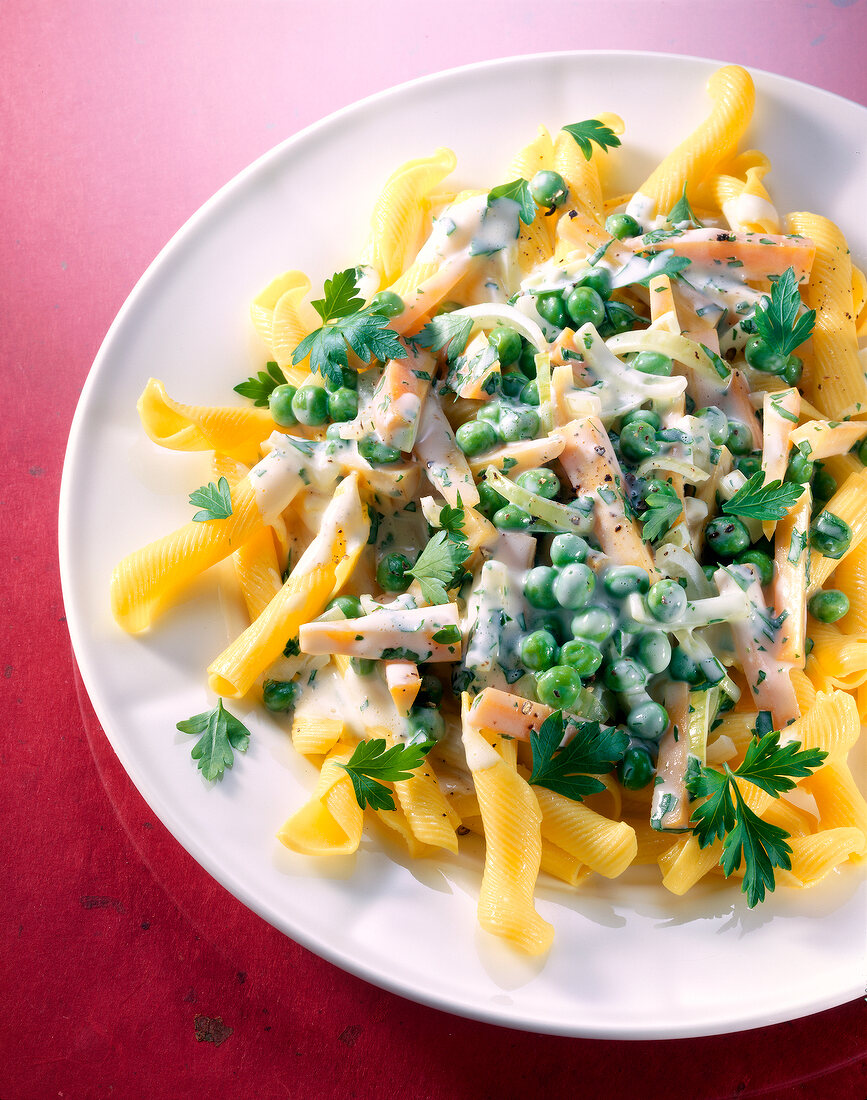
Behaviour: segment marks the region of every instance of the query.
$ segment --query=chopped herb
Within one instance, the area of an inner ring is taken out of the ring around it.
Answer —
[[[604,784],[593,776],[609,773],[622,757],[628,746],[628,735],[621,730],[603,727],[597,722],[578,722],[573,725],[574,735],[566,746],[560,747],[564,734],[563,711],[554,711],[542,724],[538,733],[533,731],[530,735],[533,767],[529,782],[546,788],[578,802],[586,796],[604,790]]]
[[[455,585],[463,572],[462,566],[472,551],[464,540],[454,540],[449,531],[441,530],[430,539],[413,566],[406,572],[417,580],[424,596],[431,604],[449,603],[447,590]]]
[[[652,490],[646,497],[647,510],[643,516],[643,537],[652,542],[658,541],[668,532],[682,513],[683,505],[673,488],[669,486],[668,490]]]
[[[607,152],[607,148],[615,148],[621,146],[621,141],[611,128],[596,119],[591,119],[571,124],[565,125],[561,128],[571,135],[579,146],[586,160],[590,160],[593,153],[592,143],[595,143],[602,151]]]
[[[520,220],[526,225],[530,225],[534,220],[537,209],[537,205],[531,193],[529,182],[521,177],[511,182],[495,187],[488,194],[488,205],[499,199],[510,199],[518,203]]]
[[[764,471],[757,471],[747,481],[722,507],[722,511],[727,514],[762,520],[781,520],[802,494],[804,485],[788,482],[780,482],[779,478],[764,484]]]
[[[694,213],[687,198],[687,183],[685,182],[683,188],[681,197],[669,213],[666,219],[670,225],[676,226],[687,221],[698,228],[703,228],[702,224],[698,219]]]
[[[465,349],[473,326],[473,318],[446,313],[438,316],[429,321],[416,336],[412,337],[410,341],[414,345],[437,352],[445,350],[448,363],[453,364]]]
[[[259,371],[256,376],[252,376],[233,388],[235,392],[244,397],[251,399],[256,407],[267,407],[271,393],[279,385],[287,384],[287,378],[276,362],[267,362],[265,371]]]
[[[770,298],[764,297],[761,304],[756,308],[754,318],[757,331],[768,348],[786,358],[811,335],[816,315],[814,310],[809,310],[799,317],[802,304],[793,268],[789,267],[772,284]]]

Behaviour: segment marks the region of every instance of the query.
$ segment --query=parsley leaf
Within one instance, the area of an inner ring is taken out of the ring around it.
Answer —
[[[462,571],[461,567],[472,552],[464,539],[455,540],[450,531],[440,530],[429,541],[408,573],[418,581],[424,597],[432,604],[449,603],[447,589],[455,584]]]
[[[802,494],[804,485],[790,482],[781,482],[777,479],[765,484],[763,471],[757,471],[747,481],[722,507],[722,511],[726,514],[762,520],[781,520]]]
[[[259,371],[256,376],[251,376],[245,381],[232,388],[235,392],[244,397],[251,399],[256,407],[268,407],[271,392],[279,385],[288,384],[284,373],[276,362],[267,362],[265,371]]]
[[[463,529],[465,521],[465,513],[459,491],[457,498],[457,507],[452,507],[446,504],[441,507],[439,517],[439,525],[441,529],[447,532],[453,541],[466,541],[467,537]]]
[[[780,746],[780,732],[772,730],[750,743],[743,762],[733,773],[726,763],[724,773],[700,766],[687,777],[686,785],[691,795],[707,799],[694,810],[691,823],[701,848],[709,847],[716,839],[724,841],[720,863],[727,877],[744,863],[745,872],[742,887],[751,908],[765,899],[766,890],[774,891],[774,867],[789,869],[791,849],[785,842],[789,834],[755,814],[746,803],[736,783],[737,777],[752,783],[774,797],[793,788],[795,778],[807,776],[822,763],[827,753],[817,749],[804,750],[796,740]]]
[[[217,704],[212,711],[200,713],[175,725],[180,732],[200,737],[191,750],[191,757],[198,762],[198,767],[208,781],[222,780],[225,768],[233,767],[235,750],[246,753],[249,742],[249,732],[243,724],[222,706],[222,699],[218,699]]]
[[[359,741],[349,761],[340,765],[349,775],[358,804],[363,809],[369,804],[373,809],[394,810],[395,804],[391,793],[383,783],[406,780],[412,777],[412,772],[423,764],[426,755],[434,745],[433,740],[414,744],[396,744],[388,749],[385,739],[378,738]]]
[[[232,515],[233,510],[229,483],[225,476],[221,476],[216,485],[212,482],[199,488],[189,495],[189,503],[195,506],[199,506],[201,510],[195,513],[191,519],[196,522],[227,518]]]
[[[488,195],[488,205],[498,199],[511,199],[519,204],[519,218],[526,225],[530,225],[534,220],[537,209],[537,205],[531,193],[529,182],[521,177],[514,181],[493,188]]]
[[[607,148],[615,148],[621,146],[621,141],[610,127],[603,125],[599,120],[592,119],[562,126],[563,130],[571,135],[579,146],[586,160],[590,161],[593,151],[591,143],[595,142],[603,151],[607,152]]]
[[[597,722],[575,722],[573,739],[564,747],[560,747],[564,732],[563,711],[554,711],[542,724],[538,732],[530,732],[533,768],[529,783],[542,786],[573,800],[580,801],[587,795],[604,791],[604,784],[593,776],[610,772],[622,757],[628,746],[628,736],[620,730],[603,727]]]
[[[685,222],[689,222],[696,227],[702,228],[703,226],[694,213],[687,198],[686,190],[687,186],[685,182],[681,197],[669,213],[666,219],[670,225],[675,226]]]
[[[312,305],[325,324],[357,312],[365,303],[358,293],[358,269],[350,268],[334,275],[324,282],[324,299],[312,301]]]
[[[410,341],[414,345],[437,352],[445,350],[450,366],[461,355],[466,347],[473,325],[473,319],[465,316],[457,316],[447,313],[438,316],[429,321],[416,336],[412,337]]]
[[[389,327],[389,318],[371,307],[357,308],[364,304],[357,291],[357,269],[348,269],[325,281],[325,297],[312,303],[325,323],[302,340],[293,353],[293,365],[309,356],[311,372],[319,374],[336,386],[342,385],[342,371],[348,364],[347,346],[366,364],[373,359],[385,362],[390,359],[406,358],[407,352],[397,333]]]
[[[815,310],[808,310],[802,316],[798,316],[802,304],[793,268],[789,266],[772,284],[770,298],[766,296],[755,310],[754,319],[757,332],[770,350],[786,357],[811,335],[816,316]]]
[[[643,516],[643,535],[645,539],[653,542],[658,540],[669,531],[682,512],[683,506],[681,501],[671,486],[664,490],[654,490],[647,494],[645,501],[647,505],[647,510]]]

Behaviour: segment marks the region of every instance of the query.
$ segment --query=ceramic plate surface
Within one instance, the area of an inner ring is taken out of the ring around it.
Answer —
[[[847,872],[806,893],[781,890],[758,910],[748,911],[736,886],[700,886],[683,900],[672,897],[642,868],[615,882],[593,882],[578,895],[549,881],[538,888],[538,909],[556,928],[555,944],[545,960],[521,959],[476,927],[475,911],[480,872],[477,852],[438,862],[406,860],[375,836],[365,837],[357,857],[323,866],[288,852],[273,837],[278,827],[304,800],[315,780],[313,767],[294,754],[286,730],[257,708],[232,705],[252,731],[250,749],[220,783],[208,787],[190,760],[190,738],[175,731],[176,721],[212,707],[204,668],[245,624],[216,568],[146,636],[127,637],[109,615],[109,577],[123,555],[189,520],[188,492],[210,479],[207,457],[160,450],[146,439],[137,419],[136,401],[150,375],[161,377],[173,398],[196,404],[234,404],[233,386],[264,363],[248,319],[249,300],[280,271],[301,267],[319,287],[324,277],[357,261],[378,187],[398,163],[445,145],[455,148],[461,185],[491,186],[504,181],[512,154],[544,123],[551,129],[608,110],[622,115],[627,128],[612,187],[634,189],[664,153],[690,131],[708,109],[704,86],[716,62],[647,54],[590,53],[535,56],[487,63],[426,78],[353,105],[283,143],[228,184],[189,221],[151,266],[119,313],[87,380],[69,439],[60,509],[61,567],[69,626],[81,672],[102,726],[133,782],[178,841],[235,896],[294,939],[343,968],[405,996],[467,1016],[537,1031],[615,1038],[675,1037],[732,1031],[789,1019],[841,1003],[862,993],[865,886]],[[778,77],[755,72],[759,103],[744,146],[764,149],[774,166],[768,182],[780,210],[813,209],[839,220],[862,267],[866,258],[867,110],[830,94]]]

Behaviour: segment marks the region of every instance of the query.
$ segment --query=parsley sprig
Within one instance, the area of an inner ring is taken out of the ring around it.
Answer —
[[[406,357],[407,353],[396,332],[389,327],[389,318],[364,303],[358,292],[358,270],[352,267],[325,280],[323,298],[311,302],[324,324],[311,333],[298,345],[293,355],[293,365],[309,356],[311,372],[318,372],[335,386],[340,386],[343,380],[342,369],[348,366],[347,346],[366,364],[375,359],[382,362]]]
[[[449,603],[448,589],[455,586],[463,575],[463,564],[471,554],[465,535],[452,530],[440,530],[430,539],[413,566],[407,573],[415,578],[418,582],[424,597],[431,605]],[[457,519],[452,519],[452,526],[457,526]]]
[[[647,509],[643,515],[643,535],[645,539],[654,542],[662,538],[671,528],[682,513],[683,507],[680,499],[672,486],[667,485],[664,489],[655,489],[648,493],[645,499]]]
[[[772,284],[770,297],[765,296],[755,310],[754,321],[757,332],[769,349],[785,358],[811,335],[816,316],[815,310],[808,310],[799,317],[802,304],[793,267],[788,267]]]
[[[193,506],[199,506],[200,510],[193,515],[192,520],[196,522],[227,518],[232,515],[233,508],[229,483],[225,476],[221,476],[216,484],[212,482],[199,488],[190,494],[189,501]]]
[[[249,731],[240,721],[223,707],[221,698],[216,705],[211,711],[203,712],[176,724],[176,728],[181,732],[200,737],[191,750],[191,757],[198,762],[198,767],[207,781],[222,780],[225,769],[234,766],[234,751],[246,752],[249,742]]]
[[[520,177],[513,181],[493,188],[488,194],[488,205],[499,199],[511,199],[519,204],[518,216],[525,225],[530,225],[534,220],[537,210],[537,205],[531,193],[529,182],[525,179]]]
[[[572,124],[565,125],[561,128],[571,135],[579,146],[586,160],[590,160],[593,153],[592,146],[594,142],[602,151],[607,152],[607,148],[615,148],[621,145],[620,139],[610,127],[606,126],[597,119],[590,119]]]
[[[792,741],[780,746],[780,731],[771,731],[751,742],[741,765],[733,772],[726,763],[722,772],[700,766],[685,782],[692,796],[705,798],[692,815],[693,830],[702,849],[719,839],[724,842],[720,863],[727,877],[743,863],[745,871],[742,887],[751,908],[764,900],[767,890],[774,891],[774,868],[791,869],[791,848],[786,842],[789,835],[786,831],[762,819],[749,808],[736,782],[738,778],[750,782],[775,798],[795,787],[795,779],[807,776],[822,763],[828,753],[817,749],[802,750],[800,742]]]
[[[457,316],[447,313],[435,317],[425,325],[417,335],[411,338],[409,342],[416,346],[436,352],[445,351],[448,364],[452,366],[465,349],[473,326],[473,319],[465,316]]]
[[[781,520],[802,494],[804,486],[796,483],[774,480],[765,484],[763,471],[757,471],[746,482],[722,507],[722,511],[726,514],[761,520]]]
[[[250,376],[246,381],[239,384],[233,388],[235,392],[244,397],[251,399],[256,407],[268,407],[271,393],[279,385],[287,384],[288,380],[282,370],[276,362],[268,361],[265,371],[259,371],[256,376]]]
[[[564,719],[562,711],[555,711],[543,721],[538,733],[533,731],[530,736],[533,766],[529,780],[530,784],[544,787],[573,800],[581,801],[585,796],[605,790],[604,784],[593,776],[609,773],[622,757],[628,746],[628,735],[621,730],[604,727],[597,722],[579,722],[574,725],[574,736],[566,746],[560,747],[564,734]]]
[[[420,767],[435,742],[427,741],[415,744],[395,744],[389,749],[385,740],[377,738],[359,741],[349,761],[340,765],[349,775],[358,804],[363,810],[368,804],[374,809],[395,810],[394,797],[384,783],[410,779],[414,770]]]

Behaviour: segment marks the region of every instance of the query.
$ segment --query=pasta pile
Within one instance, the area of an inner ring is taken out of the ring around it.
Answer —
[[[741,148],[756,98],[749,73],[727,65],[709,79],[709,116],[630,194],[610,195],[606,183],[625,126],[612,114],[538,133],[488,191],[451,191],[455,156],[446,148],[402,165],[388,180],[372,214],[370,238],[356,266],[334,275],[317,299],[305,274],[288,270],[254,300],[251,318],[270,356],[267,368],[236,388],[249,402],[216,408],[180,404],[151,378],[138,404],[144,430],[162,448],[213,452],[212,482],[190,496],[202,509],[184,527],[122,560],[112,577],[112,608],[125,631],[145,631],[202,571],[229,557],[251,622],[206,670],[219,706],[178,726],[204,737],[192,752],[209,778],[218,778],[249,735],[221,702],[255,695],[287,721],[294,747],[320,768],[315,788],[277,833],[283,845],[310,856],[352,855],[368,822],[388,829],[416,857],[456,851],[467,832],[485,838],[478,915],[481,926],[532,955],[547,951],[554,933],[533,902],[540,870],[576,888],[593,873],[614,879],[634,864],[658,864],[664,888],[679,896],[710,874],[740,877],[751,906],[776,885],[807,888],[867,852],[867,807],[847,763],[867,711],[867,362],[867,286],[837,226],[817,213],[778,214],[764,182],[771,167],[761,152]]]

